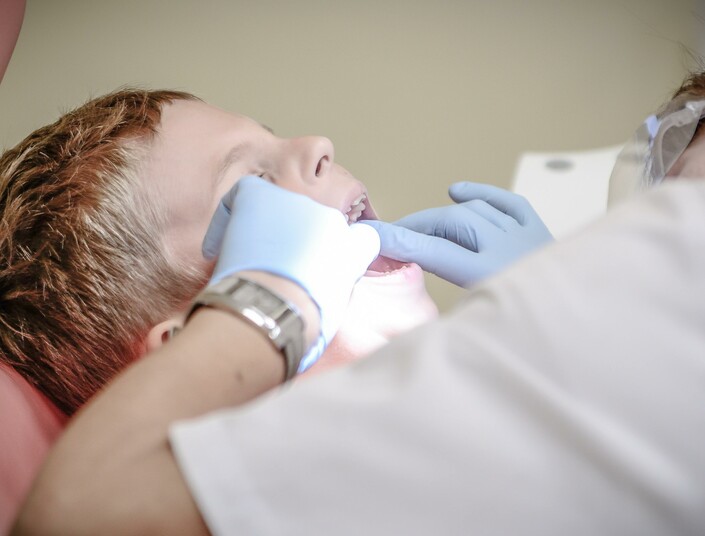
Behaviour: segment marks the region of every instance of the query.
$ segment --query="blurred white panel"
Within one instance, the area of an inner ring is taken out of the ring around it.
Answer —
[[[622,146],[574,152],[526,152],[520,156],[513,179],[512,190],[528,199],[556,238],[561,237],[581,227],[605,213],[607,205],[609,178],[617,156]]]

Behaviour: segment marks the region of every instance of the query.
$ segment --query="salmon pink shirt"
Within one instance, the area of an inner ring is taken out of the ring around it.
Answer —
[[[45,456],[65,425],[67,417],[61,412],[41,393],[10,367],[0,364],[0,535],[6,534]]]

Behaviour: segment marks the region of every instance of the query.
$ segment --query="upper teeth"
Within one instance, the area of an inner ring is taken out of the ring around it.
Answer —
[[[352,202],[351,206],[348,210],[345,215],[348,223],[355,223],[358,219],[366,207],[364,202],[366,199],[366,194],[362,194]]]

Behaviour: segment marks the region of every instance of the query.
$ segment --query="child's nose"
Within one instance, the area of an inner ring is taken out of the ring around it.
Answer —
[[[329,173],[334,160],[334,146],[329,138],[318,136],[307,136],[289,140],[289,153],[292,163],[293,170],[305,182],[310,183],[314,183],[326,178]]]

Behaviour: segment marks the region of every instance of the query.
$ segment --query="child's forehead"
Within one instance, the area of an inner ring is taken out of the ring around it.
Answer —
[[[272,129],[245,115],[235,112],[228,111],[201,101],[184,101],[172,102],[163,109],[159,130],[159,136],[167,142],[181,142],[197,144],[204,141],[211,142],[219,136],[227,136],[246,137],[260,135],[265,132],[269,134],[273,133]]]

